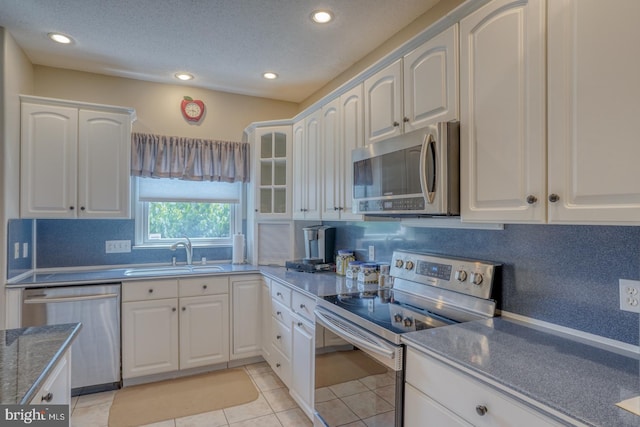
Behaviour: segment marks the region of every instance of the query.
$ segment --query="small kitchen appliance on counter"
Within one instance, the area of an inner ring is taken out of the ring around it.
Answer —
[[[330,226],[318,225],[303,228],[303,232],[305,248],[305,257],[301,260],[286,261],[285,265],[287,269],[307,272],[326,271],[332,270],[333,266],[335,242],[335,228]]]

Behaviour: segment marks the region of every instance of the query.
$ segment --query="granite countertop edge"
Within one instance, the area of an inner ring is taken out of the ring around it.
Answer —
[[[64,354],[71,346],[82,328],[82,323],[75,323],[73,328],[69,333],[67,337],[53,356],[43,369],[29,389],[17,404],[29,404],[34,397],[36,393],[49,377],[52,373],[53,369],[60,360]],[[55,325],[51,327],[59,327],[65,325]]]

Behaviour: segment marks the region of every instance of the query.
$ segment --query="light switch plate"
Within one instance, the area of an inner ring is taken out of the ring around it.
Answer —
[[[15,242],[14,245],[14,259],[16,259],[20,258],[20,244],[19,242]]]
[[[127,253],[131,252],[131,240],[111,240],[105,242],[105,253]]]

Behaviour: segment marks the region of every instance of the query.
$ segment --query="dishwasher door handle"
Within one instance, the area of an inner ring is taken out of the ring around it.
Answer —
[[[30,298],[28,297],[22,302],[25,304],[37,304],[60,303],[81,301],[107,299],[117,298],[119,294],[113,293],[108,293],[104,294],[75,295],[71,296],[51,297],[34,297]]]

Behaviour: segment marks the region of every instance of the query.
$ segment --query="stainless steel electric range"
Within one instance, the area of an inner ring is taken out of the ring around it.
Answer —
[[[495,315],[497,300],[494,295],[500,264],[490,262],[403,251],[394,251],[391,264],[392,288],[380,288],[376,285],[356,284],[354,292],[321,297],[315,311],[317,324],[325,328],[324,334],[340,337],[331,341],[324,338],[325,346],[316,347],[316,382],[314,426],[331,427],[362,421],[367,425],[402,427],[404,374],[404,348],[400,337],[406,332],[429,329],[467,321],[490,318]],[[330,378],[332,372],[341,372],[342,378]],[[326,345],[327,341],[337,345]]]

